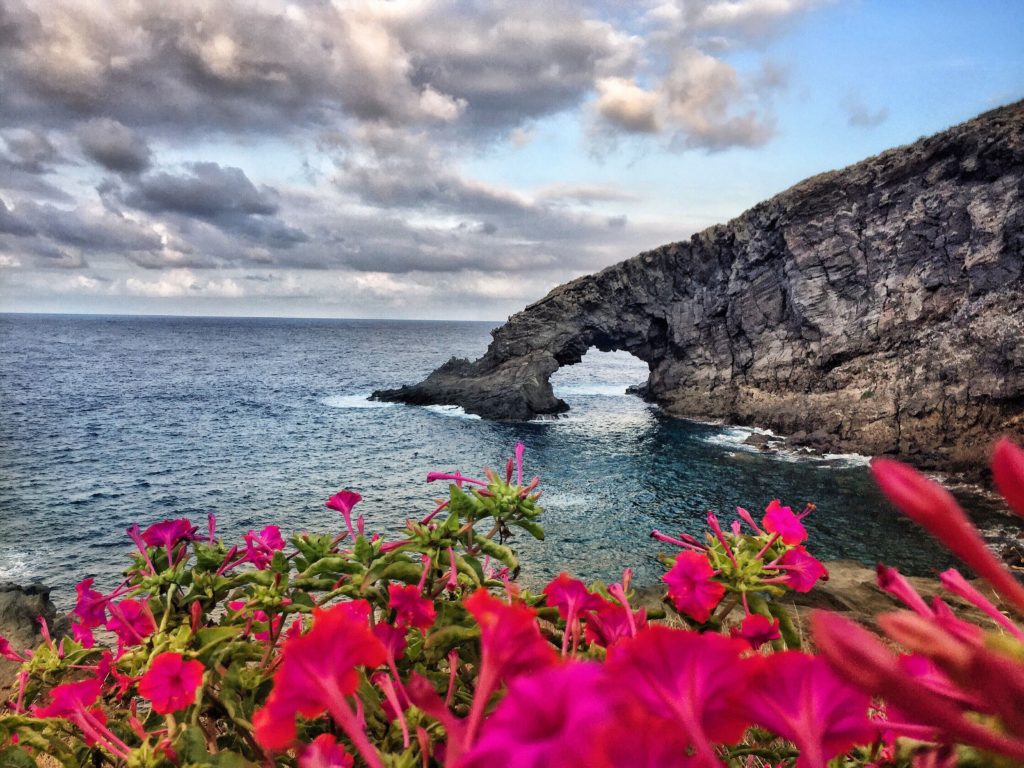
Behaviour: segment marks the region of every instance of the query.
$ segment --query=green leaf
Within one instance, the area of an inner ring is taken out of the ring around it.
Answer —
[[[37,764],[30,754],[22,748],[18,746],[10,746],[0,751],[0,766],[7,768],[37,768]]]
[[[541,525],[531,520],[511,520],[509,524],[517,526],[525,530],[533,536],[536,540],[543,541],[545,537],[544,531]]]
[[[474,532],[473,541],[486,554],[498,560],[514,571],[518,566],[518,561],[511,549],[494,541]]]
[[[456,625],[450,625],[429,634],[426,638],[424,645],[425,650],[437,652],[442,656],[453,647],[467,641],[473,640],[479,637],[480,632],[478,626],[468,627]]]

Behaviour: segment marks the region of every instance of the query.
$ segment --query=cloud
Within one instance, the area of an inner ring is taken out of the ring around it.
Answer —
[[[846,116],[848,125],[852,127],[872,128],[882,124],[888,119],[889,111],[884,105],[876,110],[869,109],[858,97],[850,95],[843,100],[840,106]]]
[[[656,133],[660,130],[658,118],[659,94],[642,88],[632,79],[617,77],[599,79],[596,84],[598,97],[595,107],[599,115],[611,125],[630,133]]]
[[[221,298],[241,298],[245,292],[235,280],[228,278],[221,280],[200,280],[190,269],[179,268],[168,270],[159,279],[150,281],[129,277],[124,283],[124,294],[154,298],[170,298],[190,296],[197,296]]]
[[[122,174],[137,174],[146,170],[151,162],[151,151],[145,139],[136,132],[115,120],[107,118],[95,118],[82,124],[77,131],[78,138],[82,148],[86,155],[107,170]]]

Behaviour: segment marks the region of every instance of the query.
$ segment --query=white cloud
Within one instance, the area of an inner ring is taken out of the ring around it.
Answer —
[[[199,280],[191,269],[183,268],[166,270],[159,279],[152,281],[143,280],[132,277],[124,280],[124,293],[151,298],[168,298],[190,296],[196,296],[222,298],[240,298],[246,293],[234,279],[228,278],[221,280]]]

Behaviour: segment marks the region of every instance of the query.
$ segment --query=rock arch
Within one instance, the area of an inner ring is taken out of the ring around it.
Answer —
[[[1024,102],[1018,102],[906,147],[895,149],[843,170],[814,177],[753,208],[732,221],[562,285],[494,331],[488,351],[475,362],[452,358],[420,383],[373,394],[379,399],[425,404],[455,404],[489,419],[522,419],[566,410],[551,389],[550,375],[561,366],[578,362],[589,348],[627,351],[649,363],[647,396],[671,414],[767,427],[829,449],[904,455],[922,466],[950,469],[983,466],[990,441],[1000,431],[1024,439]]]

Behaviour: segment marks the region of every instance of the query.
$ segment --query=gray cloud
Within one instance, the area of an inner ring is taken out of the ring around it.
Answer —
[[[81,125],[76,132],[82,148],[86,155],[107,170],[123,174],[137,174],[146,170],[150,165],[152,153],[145,139],[136,132],[115,120],[107,118],[94,118]]]

